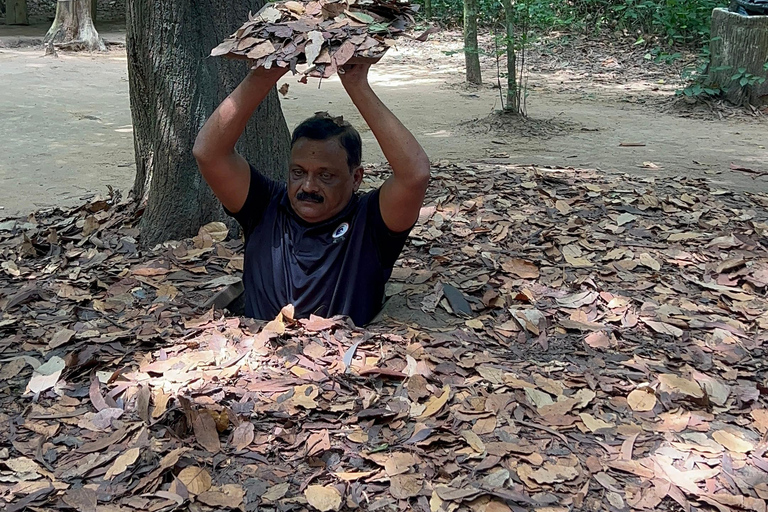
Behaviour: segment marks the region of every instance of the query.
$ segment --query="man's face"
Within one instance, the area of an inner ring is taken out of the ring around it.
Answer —
[[[357,191],[362,180],[363,172],[361,166],[351,172],[347,160],[347,153],[336,137],[326,140],[298,139],[292,148],[288,179],[288,192],[291,204],[295,212],[305,221],[315,223],[325,221],[340,212],[349,202],[353,194]]]

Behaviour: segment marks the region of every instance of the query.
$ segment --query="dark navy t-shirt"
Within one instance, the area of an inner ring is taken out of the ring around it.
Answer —
[[[245,316],[266,320],[272,320],[286,304],[294,304],[296,317],[307,317],[311,314],[326,317],[342,314],[350,317],[356,325],[364,325],[372,320],[380,310],[383,303],[385,286],[410,230],[402,233],[392,233],[382,219],[379,203],[379,190],[354,196],[344,210],[329,220],[314,225],[304,221],[292,210],[285,185],[266,178],[251,167],[251,182],[246,202],[239,212],[231,215],[240,223],[245,233],[244,282],[246,303]]]

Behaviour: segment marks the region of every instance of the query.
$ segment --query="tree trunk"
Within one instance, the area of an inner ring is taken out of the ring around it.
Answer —
[[[5,13],[6,24],[11,25],[29,25],[27,10],[26,0],[8,0],[6,6],[6,15]]]
[[[424,0],[425,13],[426,19],[431,20],[433,16],[432,4],[432,0]]]
[[[54,44],[74,50],[105,51],[105,46],[93,24],[91,13],[91,0],[58,0],[55,19],[44,39],[45,44]]]
[[[482,85],[482,81],[479,58],[477,31],[477,0],[464,0],[464,49],[466,65],[466,75],[468,84]]]
[[[94,24],[97,20],[97,5],[98,1],[96,0],[91,0],[91,17]]]
[[[768,60],[768,16],[743,16],[724,9],[714,9],[712,16],[710,51],[711,57],[708,80],[709,86],[721,88],[729,101],[735,104],[749,104],[757,106],[768,105],[768,69],[764,66]]]
[[[142,245],[146,247],[171,239],[179,239],[196,234],[200,226],[212,221],[226,219],[223,209],[202,177],[192,155],[194,141],[205,120],[248,73],[247,62],[209,57],[210,51],[248,19],[249,12],[257,12],[264,0],[219,0],[212,2],[173,0],[163,3],[150,0],[129,0],[127,6],[127,47],[130,93],[137,172],[132,194],[138,201],[147,202],[140,224]],[[238,144],[237,150],[259,170],[276,179],[284,178],[287,168],[290,138],[276,91],[273,90],[252,118]]]
[[[507,81],[507,99],[505,111],[511,112],[515,114],[520,114],[521,110],[520,97],[516,72],[517,70],[515,40],[514,14],[513,9],[513,0],[503,0],[503,5],[505,13],[506,29],[506,43],[507,65],[508,74]]]

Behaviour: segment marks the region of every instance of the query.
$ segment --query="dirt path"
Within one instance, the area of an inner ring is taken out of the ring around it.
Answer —
[[[726,188],[768,191],[768,179],[729,170],[730,163],[768,171],[766,121],[758,119],[703,120],[662,113],[658,104],[667,100],[673,87],[653,73],[636,79],[609,62],[604,73],[583,72],[583,63],[572,62],[555,52],[535,59],[529,83],[528,112],[535,121],[506,133],[490,132],[486,122],[466,127],[465,122],[484,117],[498,107],[498,91],[488,86],[473,91],[462,87],[461,55],[446,56],[443,51],[460,46],[456,40],[446,36],[422,45],[410,44],[387,56],[373,72],[372,83],[386,103],[420,139],[433,160],[463,160],[495,157],[515,163],[586,167],[645,175],[711,175]],[[0,216],[23,214],[44,206],[77,204],[84,196],[105,191],[107,185],[126,190],[131,187],[134,171],[126,60],[123,50],[95,56],[61,55],[57,58],[43,57],[40,49],[0,48],[0,203]],[[336,79],[305,86],[289,77],[290,90],[281,103],[290,127],[320,109],[343,115],[359,127],[365,126]],[[369,130],[362,129],[366,161],[383,160]],[[621,147],[620,143],[636,143],[644,146]],[[495,76],[489,68],[486,77]]]

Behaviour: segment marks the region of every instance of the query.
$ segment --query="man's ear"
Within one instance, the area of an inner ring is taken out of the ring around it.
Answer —
[[[363,176],[364,171],[362,166],[358,166],[357,168],[352,171],[353,175],[354,191],[357,192],[362,182]]]

